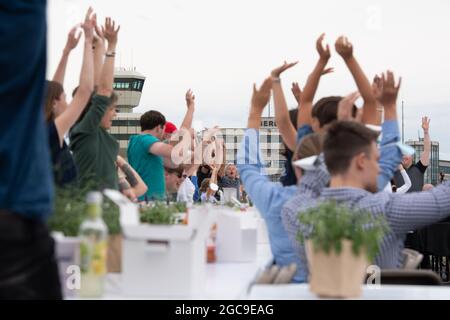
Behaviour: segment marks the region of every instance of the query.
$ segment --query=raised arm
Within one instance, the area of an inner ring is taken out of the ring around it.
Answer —
[[[301,102],[302,98],[302,91],[297,81],[292,83],[291,91],[294,97],[297,102],[297,106],[300,107]]]
[[[55,125],[57,129],[60,143],[62,146],[64,136],[67,132],[75,123],[86,106],[94,89],[93,62],[92,41],[93,43],[93,32],[96,21],[96,16],[93,12],[92,8],[89,8],[82,26],[84,32],[85,38],[83,59],[78,90],[68,108],[59,116],[55,120]],[[62,76],[65,74],[62,71]],[[72,36],[68,35],[70,39]]]
[[[94,87],[98,87],[100,83],[100,79],[106,51],[104,34],[103,33],[100,27],[96,24],[95,28],[95,32],[93,45],[94,53]]]
[[[118,155],[116,163],[119,169],[124,173],[126,181],[128,182],[130,187],[133,191],[135,195],[139,197],[146,193],[147,189],[148,189],[147,186],[136,171],[121,157],[119,156]]]
[[[259,131],[262,113],[270,98],[271,78],[267,78],[258,91],[254,86],[253,94],[247,127],[245,134],[237,154],[237,166],[241,180],[247,193],[255,205],[263,216],[267,216],[268,209],[273,199],[278,199],[282,200],[279,194],[283,191],[283,187],[276,183],[270,181],[267,175],[263,174],[264,170],[263,160],[260,152],[259,141]]]
[[[430,162],[431,146],[431,141],[430,137],[429,132],[430,119],[427,117],[423,117],[422,120],[422,127],[424,135],[424,150],[421,155],[420,158],[421,163],[425,166],[429,166]]]
[[[369,81],[353,54],[353,47],[346,37],[342,36],[337,39],[335,44],[335,48],[338,53],[343,59],[352,75],[354,79],[358,89],[364,101],[363,111],[362,122],[368,124],[377,124],[377,102],[372,90],[372,87]]]
[[[302,93],[301,102],[299,109],[297,121],[297,129],[305,125],[310,125],[312,120],[311,115],[313,105],[313,101],[318,87],[321,76],[329,73],[333,72],[333,68],[325,69],[328,62],[331,56],[329,45],[323,46],[323,40],[326,34],[322,34],[316,41],[316,48],[319,55],[319,59],[314,69],[308,78]]]
[[[53,81],[57,82],[64,86],[64,82],[67,65],[68,59],[70,54],[73,49],[75,49],[78,44],[81,37],[81,32],[77,34],[78,28],[81,26],[78,24],[72,28],[69,33],[65,47],[56,71],[53,77]]]
[[[272,88],[274,100],[275,110],[275,119],[281,136],[283,140],[287,146],[291,151],[294,151],[296,146],[296,129],[293,125],[290,119],[286,101],[281,84],[280,76],[283,72],[297,64],[297,62],[291,63],[285,62],[282,66],[275,69],[271,72],[272,82]]]
[[[118,32],[121,30],[119,25],[116,30],[115,21],[110,18],[106,18],[105,25],[102,29],[103,34],[108,43],[105,61],[102,69],[97,94],[103,96],[110,97],[113,92],[114,70],[115,59],[118,36]]]
[[[374,124],[378,126],[382,125],[383,119],[383,112],[384,108],[378,100],[381,94],[382,90],[382,78],[377,75],[375,75],[375,76],[372,83],[372,90],[373,94],[377,101],[377,113],[376,120]]]
[[[397,107],[396,103],[401,84],[401,78],[399,78],[398,84],[396,84],[393,72],[388,71],[386,74],[383,74],[382,81],[381,92],[378,98],[379,103],[384,106],[385,114],[385,120],[382,126],[382,138],[380,146],[380,157],[379,161],[380,169],[378,177],[378,190],[383,190],[386,185],[388,184],[401,161],[401,154],[396,144],[399,140],[399,131],[397,117]]]
[[[186,93],[186,100],[187,110],[185,116],[181,125],[181,128],[189,129],[192,127],[193,117],[195,109],[195,96],[190,88]]]
[[[397,191],[395,192],[399,194],[403,194],[405,193],[409,190],[412,185],[412,183],[406,171],[400,163],[399,168],[399,170],[404,181],[404,184],[400,187],[397,186]]]

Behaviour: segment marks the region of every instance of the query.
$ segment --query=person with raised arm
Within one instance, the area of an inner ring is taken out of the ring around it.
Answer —
[[[131,165],[142,178],[148,188],[147,192],[139,199],[143,201],[156,200],[163,200],[166,196],[166,188],[164,176],[164,167],[169,168],[178,168],[180,164],[184,163],[189,160],[192,154],[189,146],[191,146],[191,135],[189,130],[182,128],[178,134],[172,138],[174,145],[162,142],[165,132],[166,119],[163,114],[154,110],[144,112],[140,119],[141,133],[138,135],[131,136],[127,151],[128,160]],[[182,138],[181,141],[177,140],[178,136]]]
[[[324,47],[322,42],[325,35],[323,34],[316,40],[316,48],[319,54],[319,60],[315,68],[309,77],[307,82],[303,91],[299,88],[298,83],[293,82],[291,90],[298,104],[298,108],[293,115],[292,110],[288,111],[280,81],[276,80],[273,85],[273,89],[275,110],[276,122],[278,127],[286,149],[285,155],[287,160],[285,163],[285,170],[279,181],[285,186],[294,185],[297,183],[291,163],[292,156],[297,144],[304,136],[313,132],[311,115],[312,111],[312,104],[321,76],[333,72],[333,68],[326,68],[330,55],[329,46]],[[284,65],[271,72],[274,78],[279,80],[281,73],[294,65],[285,63]],[[296,117],[295,121],[291,120],[292,116]]]
[[[69,104],[66,101],[66,95],[63,88],[67,62],[70,51],[75,48],[81,36],[76,37],[77,26],[70,31],[63,56],[53,79],[53,81],[47,81],[47,85],[45,105],[45,114],[48,126],[48,136],[52,159],[54,180],[58,186],[64,186],[68,184],[76,182],[77,174],[77,169],[74,160],[64,139],[65,136],[78,119],[89,101],[94,88],[93,55],[92,48],[94,27],[96,23],[96,16],[90,7],[86,14],[85,19],[81,26],[84,32],[85,41],[82,65],[78,90]]]
[[[427,169],[430,163],[431,147],[431,141],[429,133],[430,119],[427,117],[422,117],[422,126],[424,137],[423,141],[424,149],[420,156],[420,160],[413,165],[413,155],[408,155],[404,156],[402,161],[402,165],[405,169],[411,181],[411,186],[407,192],[413,192],[422,191],[424,184],[424,176]],[[395,184],[399,187],[405,184],[405,182],[401,175],[401,174],[398,170],[394,177]]]
[[[298,265],[302,263],[296,254],[281,223],[280,211],[285,203],[294,196],[297,191],[297,186],[283,186],[278,183],[272,182],[269,179],[264,173],[264,166],[262,157],[260,152],[259,137],[259,130],[263,111],[269,100],[272,86],[272,77],[268,77],[263,83],[259,90],[254,86],[253,93],[246,131],[237,155],[237,165],[243,185],[252,202],[254,203],[267,225],[271,249],[276,264],[282,266],[287,266],[293,263]],[[295,161],[319,154],[321,151],[321,135],[314,134],[304,138],[295,151],[293,157],[293,161]],[[308,279],[299,270],[291,281],[298,282],[304,282]],[[302,176],[302,169],[295,167],[295,176],[300,180]]]
[[[380,102],[386,110],[386,120],[383,126],[383,136],[379,153],[376,142],[378,137],[378,133],[355,121],[338,121],[329,128],[324,143],[324,159],[331,176],[330,186],[322,190],[319,197],[313,198],[300,192],[283,207],[282,214],[283,224],[293,245],[301,258],[306,256],[304,248],[298,243],[297,236],[298,231],[301,226],[298,220],[298,215],[324,201],[332,200],[356,209],[370,212],[375,216],[382,215],[386,217],[390,230],[383,239],[380,253],[376,259],[376,264],[382,268],[399,268],[402,264],[402,256],[403,242],[407,232],[416,228],[441,220],[450,214],[450,203],[448,195],[450,188],[449,184],[431,191],[409,195],[395,195],[384,192],[378,192],[380,184],[380,168],[383,155],[395,151],[395,159],[400,162],[401,154],[397,144],[399,137],[396,116],[396,101],[400,84],[396,85],[393,74],[389,71],[387,76],[383,76],[383,87],[384,93],[381,97]],[[386,134],[387,126],[397,126],[396,134]]]
[[[111,128],[113,119],[116,114],[116,109],[117,97],[113,91],[114,69],[116,50],[120,26],[116,27],[115,22],[110,18],[106,18],[104,27],[102,27],[102,32],[108,43],[108,47],[105,56],[105,61],[102,68],[99,85],[88,106],[78,120],[77,124],[73,128],[70,133],[70,145],[79,173],[80,183],[82,187],[88,187],[100,190],[107,188],[118,190],[118,178],[116,164],[119,149],[119,145],[117,141],[107,130]]]

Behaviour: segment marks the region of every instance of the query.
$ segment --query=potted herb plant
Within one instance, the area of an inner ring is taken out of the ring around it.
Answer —
[[[78,236],[79,228],[85,217],[86,211],[86,201],[85,196],[89,188],[82,189],[76,186],[64,188],[56,188],[54,211],[48,222],[50,230],[62,233],[66,239],[73,239]],[[121,230],[119,220],[119,209],[115,204],[105,197],[103,204],[103,218],[108,228],[109,235],[108,240],[108,245],[107,264],[108,272],[121,272]]]
[[[348,208],[335,202],[326,202],[299,214],[298,218],[301,226],[298,237],[300,242],[305,245],[310,275],[309,281],[310,285],[310,290],[320,296],[339,298],[355,298],[361,295],[362,284],[366,274],[366,269],[370,262],[373,261],[379,250],[379,244],[388,229],[384,216],[374,216],[367,212]]]

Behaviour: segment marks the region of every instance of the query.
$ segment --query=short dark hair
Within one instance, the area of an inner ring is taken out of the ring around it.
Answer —
[[[142,131],[147,130],[151,130],[159,126],[163,126],[166,124],[166,120],[163,114],[157,111],[152,110],[147,112],[146,112],[141,116],[140,121],[141,129]]]
[[[166,172],[169,174],[175,174],[180,178],[182,178],[184,171],[184,169],[182,165],[181,165],[174,168],[164,167]]]
[[[289,117],[292,124],[297,131],[297,124],[298,112],[298,108],[293,109],[289,110]],[[280,154],[285,157],[288,157],[288,153],[293,153],[285,143],[286,142],[282,141],[285,148],[280,150]]]
[[[368,128],[363,124],[352,121],[337,121],[328,128],[325,138],[323,147],[324,151],[325,162],[330,173],[332,175],[345,173],[349,169],[351,161],[356,155],[362,152],[370,153],[370,147],[372,143],[377,141],[378,133]]]
[[[330,123],[337,120],[337,115],[338,105],[340,101],[344,98],[340,96],[330,96],[321,99],[313,106],[312,113],[312,117],[318,119],[321,128]],[[357,111],[356,106],[353,106],[352,114],[355,118]]]

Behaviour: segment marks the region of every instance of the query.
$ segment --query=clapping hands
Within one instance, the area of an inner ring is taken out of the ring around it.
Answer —
[[[338,54],[345,60],[347,60],[353,57],[353,46],[351,42],[349,41],[347,37],[341,36],[336,40],[335,47],[335,48]]]
[[[399,78],[397,86],[394,76],[393,72],[387,70],[386,74],[383,74],[381,80],[381,86],[380,84],[380,80],[377,80],[378,83],[376,84],[377,88],[376,91],[378,96],[377,98],[379,102],[383,107],[387,108],[391,107],[395,107],[399,90],[401,85],[401,77]]]
[[[271,95],[272,81],[270,77],[265,79],[259,90],[257,89],[256,84],[254,84],[252,97],[251,104],[253,111],[257,112],[261,115],[265,107],[268,103]]]
[[[95,13],[93,13],[93,8],[91,7],[90,6],[85,16],[85,19],[81,26],[83,29],[85,36],[85,38],[89,40],[93,40],[94,34],[94,29],[96,25],[97,19],[97,17]]]
[[[289,69],[296,65],[299,62],[288,63],[285,61],[283,65],[273,70],[271,73],[272,78],[277,79],[280,77],[281,73],[282,73],[288,69]]]
[[[118,40],[118,34],[120,30],[120,26],[116,26],[118,27],[116,29],[115,21],[108,17],[108,18],[105,19],[105,24],[102,28],[102,33],[107,41],[108,41],[108,44],[116,45]]]
[[[186,99],[187,108],[190,109],[196,108],[195,107],[195,96],[190,88],[186,93],[185,99]]]
[[[65,50],[69,52],[77,47],[78,44],[81,37],[81,32],[78,32],[80,27],[81,27],[81,24],[78,24],[72,28],[69,33],[68,36],[65,48]]]

